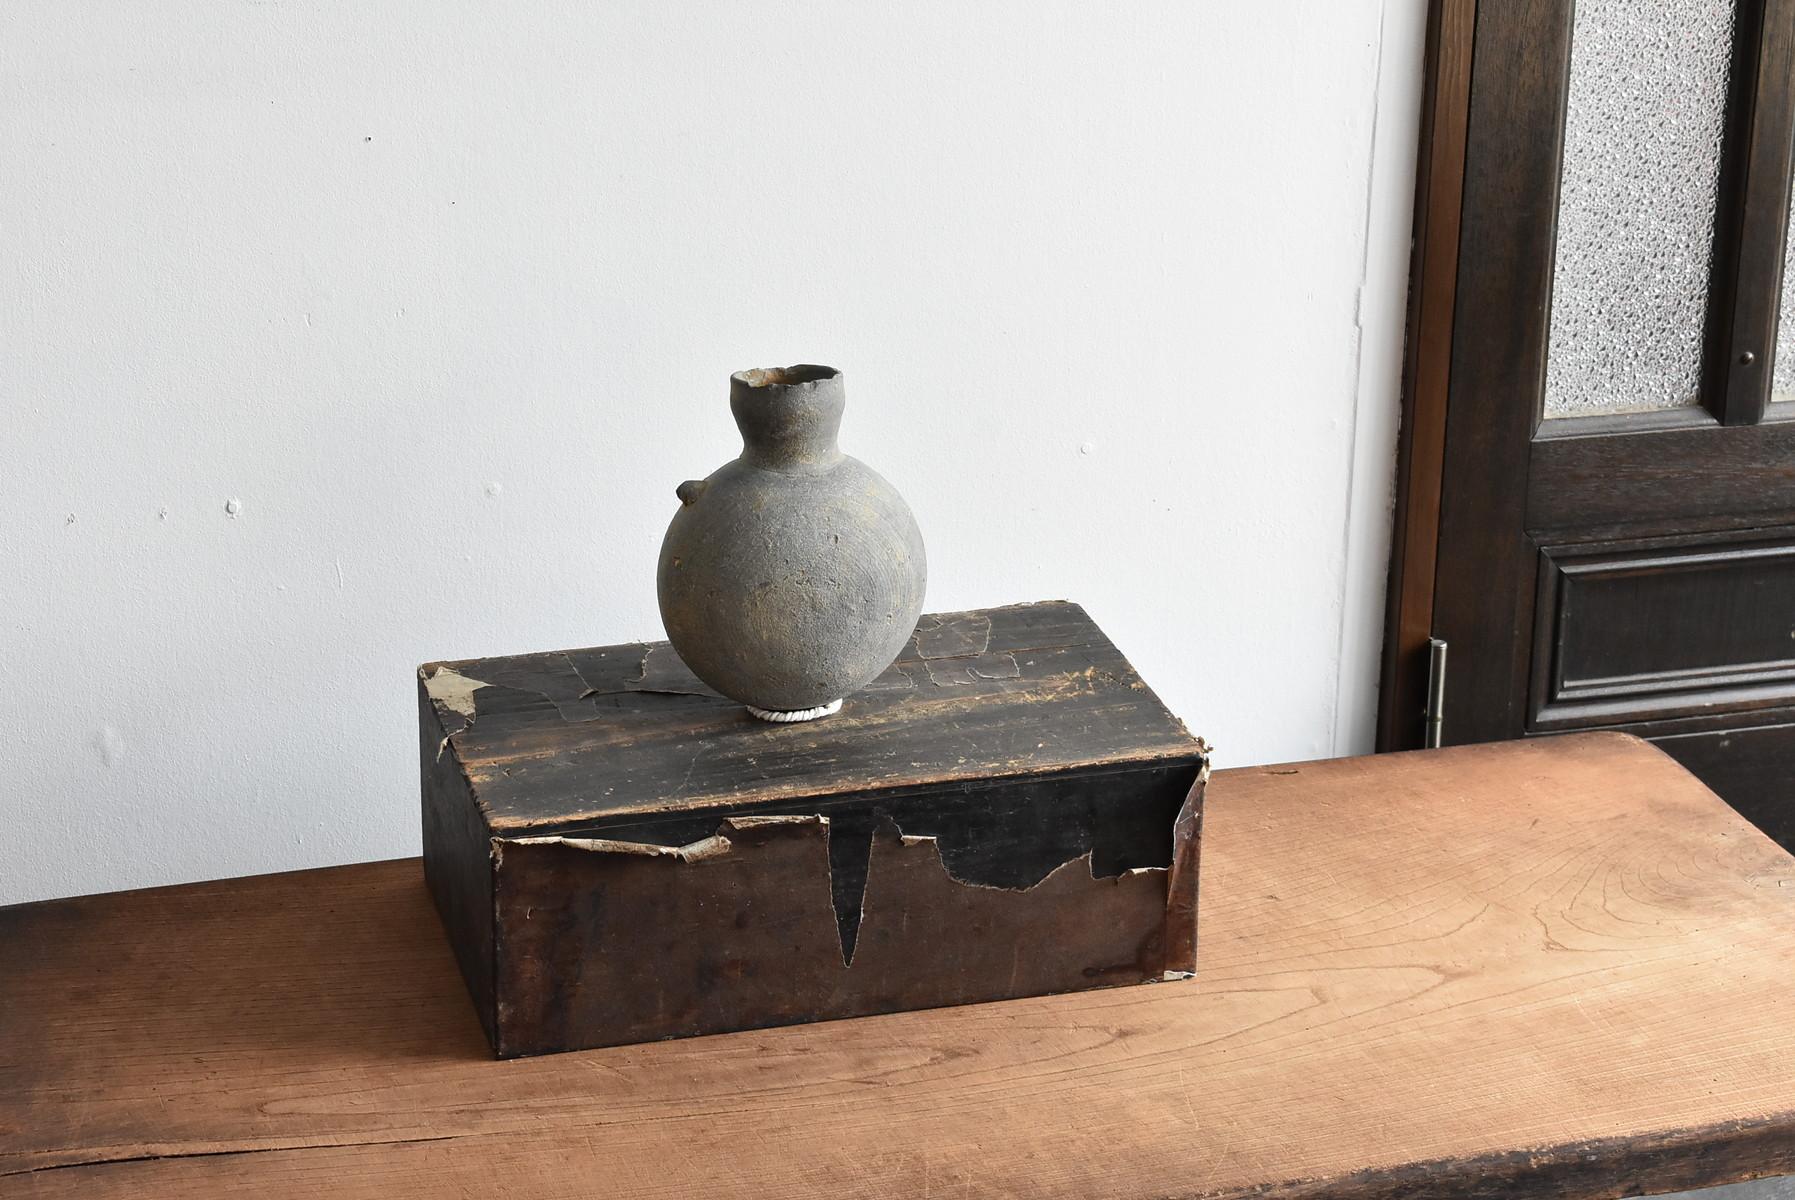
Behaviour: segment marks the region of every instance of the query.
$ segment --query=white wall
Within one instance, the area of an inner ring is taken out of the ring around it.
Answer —
[[[731,369],[804,360],[842,366],[850,393],[843,441],[908,495],[929,543],[932,610],[1059,596],[1081,600],[1225,765],[1368,749],[1381,614],[1423,19],[1419,0],[1201,3],[575,3],[8,2],[0,24],[0,902],[416,853],[414,667],[419,661],[659,637],[652,578],[675,484],[734,455],[725,384]]]

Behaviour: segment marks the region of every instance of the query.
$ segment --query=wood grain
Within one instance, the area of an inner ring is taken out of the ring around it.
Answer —
[[[497,1063],[491,1059],[412,860],[23,906],[0,915],[0,1196],[199,1196],[780,1196],[1610,1196],[1671,1190],[1795,1170],[1795,1001],[1795,863],[1656,749],[1617,734],[1217,773],[1205,821],[1204,937],[1198,980]]]
[[[874,684],[848,698],[836,717],[770,727],[698,681],[664,641],[424,665],[425,695],[442,721],[441,755],[458,760],[493,833],[535,833],[604,826],[624,816],[713,809],[738,812],[820,794],[892,792],[1086,770],[1129,768],[1156,761],[1193,764],[1201,759],[1195,741],[1080,606],[1057,601],[924,616],[908,648]],[[446,704],[431,681],[446,671],[463,693]]]
[[[1518,737],[1524,730],[1530,644],[1514,632],[1531,628],[1538,552],[1524,529],[1531,437],[1541,418],[1572,11],[1564,0],[1505,0],[1478,5],[1472,65],[1443,467],[1432,632],[1452,646],[1442,734],[1451,743]]]
[[[1785,523],[1795,516],[1795,424],[1782,422],[1757,426],[1706,425],[1603,436],[1547,437],[1534,443],[1527,492],[1526,526],[1545,537],[1569,540],[1568,531],[1623,524],[1647,533],[1702,528],[1713,518],[1762,526]]]
[[[1476,0],[1434,0],[1429,9],[1418,158],[1395,504],[1377,734],[1378,751],[1409,749],[1422,745],[1428,648],[1432,625],[1459,245]]]
[[[1529,730],[1536,732],[1758,711],[1795,705],[1795,646],[1791,646],[1791,608],[1770,598],[1795,595],[1795,527],[1740,533],[1594,542],[1545,548],[1541,570]]]
[[[1710,410],[1726,425],[1754,424],[1763,419],[1771,390],[1785,240],[1790,204],[1792,154],[1795,145],[1795,3],[1790,0],[1751,0],[1738,7],[1722,194],[1730,198],[1718,210],[1706,367]]]

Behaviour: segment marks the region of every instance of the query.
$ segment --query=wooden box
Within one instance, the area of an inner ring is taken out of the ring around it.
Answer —
[[[1076,604],[1048,603],[924,617],[905,655],[833,717],[790,726],[763,723],[702,685],[662,642],[425,665],[419,673],[425,875],[490,1041],[504,1057],[1185,977],[1195,969],[1197,873],[1205,752]]]

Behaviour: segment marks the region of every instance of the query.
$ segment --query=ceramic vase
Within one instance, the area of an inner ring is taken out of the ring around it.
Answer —
[[[907,504],[888,482],[861,461],[842,453],[836,441],[846,402],[841,372],[827,366],[799,365],[738,372],[731,377],[730,407],[743,440],[743,453],[702,480],[687,481],[676,488],[680,504],[665,535],[658,566],[657,590],[663,622],[675,651],[702,681],[766,720],[787,721],[827,715],[891,664],[912,635],[922,608],[927,571],[922,537]]]

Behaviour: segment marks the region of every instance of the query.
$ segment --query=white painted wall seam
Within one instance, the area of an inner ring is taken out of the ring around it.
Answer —
[[[1399,2],[1380,7],[1372,141],[1366,173],[1364,250],[1355,301],[1355,368],[1350,475],[1342,530],[1344,575],[1340,613],[1331,753],[1338,755],[1369,753],[1373,749],[1395,482],[1396,444],[1400,418],[1400,386],[1412,229],[1414,164],[1417,149],[1426,18],[1424,5]]]

